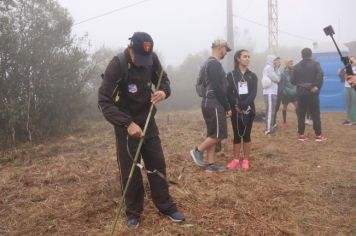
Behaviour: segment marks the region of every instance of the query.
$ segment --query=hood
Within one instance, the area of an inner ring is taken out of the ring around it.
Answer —
[[[272,54],[267,56],[266,64],[269,65],[273,65],[274,60],[277,58],[275,55]]]

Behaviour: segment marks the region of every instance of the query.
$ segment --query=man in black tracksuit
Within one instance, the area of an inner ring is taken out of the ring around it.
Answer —
[[[297,140],[304,141],[308,138],[304,135],[305,127],[305,118],[306,112],[309,108],[313,122],[313,128],[315,132],[316,137],[315,141],[325,141],[326,137],[322,134],[320,116],[320,108],[319,93],[323,83],[323,72],[320,66],[319,62],[314,61],[312,58],[312,52],[310,48],[305,48],[301,51],[302,59],[299,63],[295,65],[291,80],[291,83],[297,86],[297,97],[298,107],[297,111],[298,119],[298,132],[299,136]]]
[[[117,154],[117,159],[121,174],[122,189],[126,184],[140,138],[144,136],[145,140],[141,149],[141,156],[145,164],[146,169],[152,171],[156,170],[166,176],[166,167],[158,129],[154,117],[157,108],[153,109],[152,117],[148,126],[147,132],[143,134],[144,125],[150,109],[151,103],[155,104],[165,99],[170,96],[170,83],[164,71],[160,87],[156,88],[156,92],[153,95],[151,88],[152,82],[156,87],[162,67],[156,54],[152,52],[153,46],[153,40],[147,33],[141,32],[136,32],[130,39],[130,44],[124,52],[128,68],[127,74],[127,78],[122,78],[123,74],[118,56],[114,57],[106,68],[105,74],[100,88],[99,89],[98,100],[99,106],[105,118],[114,126],[116,138]],[[179,222],[184,220],[184,215],[177,211],[176,205],[173,201],[169,193],[167,181],[162,177],[154,173],[148,175],[152,197],[154,203],[161,213],[168,216],[172,221]],[[139,224],[139,217],[143,210],[144,196],[144,190],[140,168],[136,166],[132,179],[125,197],[126,209],[126,214],[128,218],[127,226],[130,228],[136,228]],[[116,82],[121,78],[120,83]],[[120,94],[115,94],[117,90]]]

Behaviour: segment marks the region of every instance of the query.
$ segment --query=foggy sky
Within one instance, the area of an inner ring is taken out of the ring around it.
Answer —
[[[163,57],[164,65],[179,65],[189,53],[195,53],[209,49],[213,40],[218,37],[226,39],[226,0],[150,0],[141,4],[115,12],[115,13],[86,22],[75,25],[73,29],[73,35],[82,36],[87,33],[92,46],[89,50],[94,51],[104,45],[111,48],[116,49],[127,45],[129,36],[136,31],[146,31],[153,37],[155,48]],[[322,30],[327,25],[332,24],[336,33],[335,38],[340,46],[346,42],[356,40],[356,0],[279,0],[278,14],[279,18],[279,47],[288,46],[312,47],[313,42],[317,42],[322,47],[326,45],[333,49],[333,45],[331,39],[325,36]],[[235,49],[246,45],[253,46],[258,53],[267,50],[268,44],[268,19],[267,0],[233,0],[233,7],[235,35]],[[59,4],[68,9],[76,23],[101,14],[142,1],[122,0],[58,0]]]

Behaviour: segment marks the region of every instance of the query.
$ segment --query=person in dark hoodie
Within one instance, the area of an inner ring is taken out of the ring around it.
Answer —
[[[298,107],[297,111],[298,121],[298,140],[302,141],[306,141],[307,139],[306,135],[304,134],[305,130],[305,116],[308,109],[309,109],[313,122],[313,128],[316,136],[314,140],[320,142],[328,140],[322,132],[320,116],[320,108],[319,93],[321,88],[323,84],[323,72],[319,63],[312,59],[312,50],[309,48],[304,48],[301,52],[302,59],[299,63],[294,66],[293,75],[292,73],[291,83],[297,86],[297,97]]]
[[[233,142],[233,160],[226,166],[230,170],[240,167],[240,160],[241,142],[243,141],[242,147],[243,149],[243,160],[241,166],[243,170],[248,170],[250,166],[249,159],[251,144],[251,134],[252,126],[255,115],[255,106],[254,102],[257,92],[257,77],[255,73],[251,72],[248,68],[250,61],[250,56],[249,51],[243,49],[235,52],[234,59],[235,69],[227,74],[228,86],[228,97],[231,107],[232,112],[231,121],[232,124],[234,137]]]
[[[98,96],[98,104],[105,118],[114,126],[116,139],[117,155],[117,159],[120,170],[122,190],[127,183],[135,154],[139,143],[139,138],[144,137],[144,141],[141,150],[141,156],[145,164],[146,169],[150,171],[148,177],[152,195],[152,199],[155,205],[162,214],[167,216],[174,222],[180,222],[186,219],[184,215],[178,211],[175,203],[169,193],[167,180],[163,177],[166,175],[166,167],[158,129],[154,117],[156,111],[155,107],[146,133],[143,133],[144,126],[150,110],[151,103],[155,104],[169,97],[171,92],[170,87],[170,83],[166,73],[163,71],[161,84],[152,95],[151,85],[157,86],[160,73],[163,69],[156,54],[153,51],[153,41],[150,35],[144,32],[136,32],[129,38],[130,42],[128,46],[124,51],[124,57],[115,56],[106,68],[102,83],[99,89]],[[144,188],[140,168],[136,165],[132,178],[125,197],[126,213],[128,219],[127,224],[128,228],[137,228],[139,225],[140,216],[143,210],[144,198]],[[121,63],[126,63],[128,73],[127,78],[122,78],[123,71]]]
[[[224,57],[231,50],[226,41],[222,39],[217,39],[212,44],[212,55],[203,64],[199,74],[203,76],[204,84],[204,89],[201,106],[202,112],[207,128],[207,136],[204,141],[190,151],[190,154],[195,164],[201,167],[205,167],[205,164],[203,156],[205,150],[207,154],[207,159],[206,172],[222,172],[226,170],[224,166],[218,165],[215,161],[215,148],[217,143],[227,138],[227,124],[226,117],[231,115],[231,110],[226,93],[227,84],[225,72],[220,62]]]

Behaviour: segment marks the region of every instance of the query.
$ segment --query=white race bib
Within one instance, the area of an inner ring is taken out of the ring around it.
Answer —
[[[240,95],[248,94],[248,85],[246,81],[242,81],[238,82],[238,89],[239,95]]]

